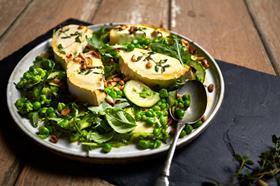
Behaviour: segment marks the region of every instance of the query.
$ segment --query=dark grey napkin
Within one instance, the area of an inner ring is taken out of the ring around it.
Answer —
[[[280,134],[280,116],[279,112],[280,104],[280,78],[274,76],[258,72],[224,62],[218,61],[220,67],[224,76],[226,89],[223,103],[218,113],[206,131],[189,145],[177,150],[171,169],[171,185],[200,185],[206,181],[216,180],[224,184],[233,182],[233,176],[237,163],[233,160],[230,143],[236,152],[248,155],[257,160],[259,153],[268,148],[271,144],[271,134]],[[34,40],[4,59],[0,62],[1,108],[2,121],[0,127],[1,132],[6,142],[11,149],[17,156],[20,161],[20,169],[25,164],[30,165],[33,169],[50,174],[76,176],[87,178],[97,176],[117,185],[152,185],[158,174],[163,164],[165,158],[164,154],[155,157],[144,161],[118,165],[98,165],[85,163],[69,160],[54,154],[42,148],[36,144],[20,131],[14,123],[8,111],[6,104],[6,87],[9,76],[18,61],[30,50],[38,44],[51,36],[52,30]],[[69,24],[89,24],[73,19],[68,19],[57,27]]]

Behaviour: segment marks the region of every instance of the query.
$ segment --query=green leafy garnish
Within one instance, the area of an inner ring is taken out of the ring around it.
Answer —
[[[136,122],[134,118],[129,114],[123,110],[119,109],[106,109],[105,111],[106,115],[105,116],[106,120],[115,132],[122,134],[130,132],[136,127]]]

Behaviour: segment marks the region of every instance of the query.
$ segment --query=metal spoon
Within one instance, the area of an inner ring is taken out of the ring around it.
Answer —
[[[179,136],[185,125],[186,124],[193,124],[197,122],[197,121],[201,119],[205,111],[207,104],[207,97],[204,85],[200,82],[195,80],[190,80],[192,81],[187,81],[184,86],[177,90],[177,94],[182,96],[186,94],[190,96],[191,100],[190,105],[190,107],[185,111],[183,119],[179,120],[178,119],[174,117],[174,115],[169,108],[169,112],[172,118],[178,122],[174,137],[171,146],[170,144],[168,155],[164,166],[162,171],[161,171],[160,175],[156,181],[155,186],[168,186],[169,182],[170,168],[172,160],[176,147]]]

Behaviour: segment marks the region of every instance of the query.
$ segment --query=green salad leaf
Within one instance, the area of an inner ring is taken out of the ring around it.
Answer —
[[[123,110],[119,109],[106,109],[105,111],[106,115],[105,116],[106,120],[113,130],[118,133],[122,134],[131,132],[136,126],[136,122],[134,118],[128,113]]]
[[[103,143],[104,143],[112,139],[114,135],[114,132],[113,131],[109,133],[100,134],[96,132],[90,132],[87,134],[87,138],[89,141],[93,141],[100,144]]]
[[[99,104],[101,105],[88,107],[88,111],[89,110],[95,114],[99,114],[97,113],[105,111],[107,108],[112,108],[112,106],[106,102],[102,102],[104,103]]]

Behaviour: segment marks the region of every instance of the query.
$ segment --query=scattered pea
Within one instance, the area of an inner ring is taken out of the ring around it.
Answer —
[[[102,145],[102,152],[105,153],[109,153],[112,149],[112,145],[110,143],[106,143]]]

